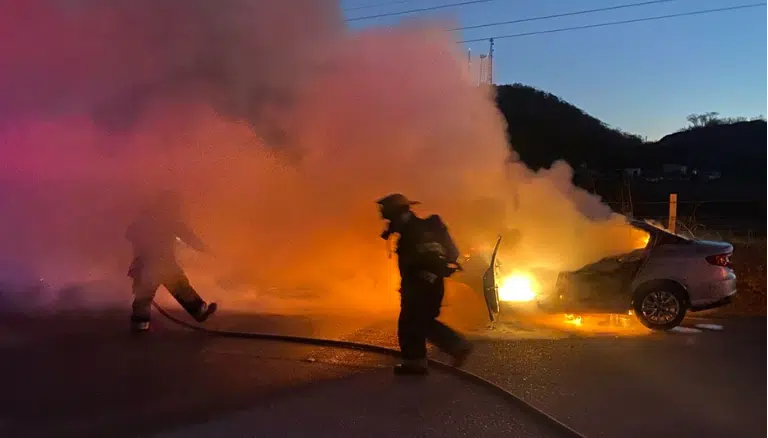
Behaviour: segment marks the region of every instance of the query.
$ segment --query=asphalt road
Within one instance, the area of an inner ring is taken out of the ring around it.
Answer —
[[[766,323],[764,318],[744,321],[715,321],[723,326],[723,331],[705,331],[689,334],[657,334],[635,337],[604,337],[551,340],[523,340],[515,342],[484,342],[468,368],[507,388],[588,436],[623,437],[649,436],[704,437],[766,436]]]
[[[762,437],[766,435],[766,318],[722,319],[688,318],[678,332],[662,333],[618,329],[597,335],[588,334],[580,330],[566,331],[510,321],[500,324],[492,330],[474,334],[477,349],[464,368],[505,388],[589,437],[648,437],[665,436],[690,437]],[[381,325],[361,330],[344,338],[372,343],[394,345],[394,339],[385,337]]]
[[[157,320],[154,332],[139,340],[127,336],[125,314],[74,313],[47,318],[0,318],[0,370],[5,379],[0,406],[0,437],[66,436],[394,436],[552,436],[550,432],[492,394],[444,374],[434,373],[426,379],[405,381],[390,376],[391,359],[362,353],[274,343],[209,338]],[[490,331],[475,334],[477,349],[465,368],[516,393],[587,436],[623,437],[634,436],[749,437],[766,435],[766,318],[716,321],[722,330],[701,329],[693,333],[587,336],[505,323]],[[393,322],[387,318],[273,317],[222,315],[212,324],[219,328],[275,332],[394,345]],[[688,326],[710,321],[691,320]]]

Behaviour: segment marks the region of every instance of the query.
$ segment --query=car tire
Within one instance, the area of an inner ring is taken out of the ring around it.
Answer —
[[[688,299],[684,289],[675,283],[669,282],[663,282],[646,287],[643,287],[636,292],[633,300],[632,307],[637,318],[643,325],[652,330],[657,331],[667,331],[679,326],[685,317],[688,309]],[[662,315],[658,316],[653,314],[653,310],[661,311]]]

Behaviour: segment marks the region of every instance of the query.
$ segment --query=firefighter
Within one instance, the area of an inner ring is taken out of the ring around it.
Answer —
[[[189,314],[199,322],[203,322],[218,309],[216,303],[206,303],[191,286],[189,281],[176,259],[175,246],[177,240],[182,241],[199,252],[209,252],[208,248],[189,228],[183,221],[180,197],[172,192],[164,192],[157,196],[127,229],[126,237],[132,244],[134,258],[127,275],[132,278],[134,299],[132,307],[131,326],[133,332],[146,332],[150,326],[150,307],[159,286],[164,286]]]
[[[398,323],[398,338],[403,362],[394,368],[395,374],[424,374],[428,373],[426,343],[427,339],[454,358],[454,366],[461,366],[471,351],[471,345],[451,328],[438,321],[444,293],[444,279],[460,268],[457,263],[458,252],[443,221],[436,215],[423,219],[416,216],[410,208],[419,202],[409,201],[404,195],[396,193],[377,200],[382,218],[390,223],[381,236],[387,241],[392,233],[399,234],[396,250],[401,281],[400,289],[401,307]]]

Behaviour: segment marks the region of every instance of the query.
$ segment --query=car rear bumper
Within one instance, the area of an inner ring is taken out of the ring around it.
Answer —
[[[702,305],[692,306],[690,310],[695,312],[700,311],[708,310],[717,308],[722,307],[731,303],[736,293],[735,289],[732,295],[723,298],[715,302],[710,303]]]
[[[698,299],[692,297],[690,310],[695,311],[707,310],[723,306],[732,302],[734,297],[737,292],[736,285],[736,277],[734,273],[729,273],[726,278],[709,284],[707,290],[702,293]]]

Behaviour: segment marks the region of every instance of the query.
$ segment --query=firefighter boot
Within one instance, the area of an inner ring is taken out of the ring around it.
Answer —
[[[467,341],[463,341],[460,346],[453,355],[453,361],[452,365],[457,368],[461,367],[472,352],[473,348],[471,344]]]
[[[132,311],[130,320],[131,324],[131,333],[140,333],[147,332],[150,328],[150,317],[151,319],[150,311],[152,299],[152,294],[142,294],[142,296],[136,296],[132,304]]]
[[[217,303],[206,303],[191,286],[188,281],[184,278],[169,289],[172,295],[181,305],[196,321],[201,323],[208,319],[217,309]]]
[[[197,322],[201,323],[207,320],[212,314],[216,312],[217,308],[217,303],[213,302],[211,303],[203,303],[197,312],[193,316]]]
[[[394,369],[394,373],[397,375],[424,375],[428,374],[427,359],[421,359],[411,360],[406,359],[402,363],[395,366]]]
[[[149,331],[150,327],[150,323],[149,319],[132,317],[131,322],[130,328],[132,333],[135,334],[143,333]]]

